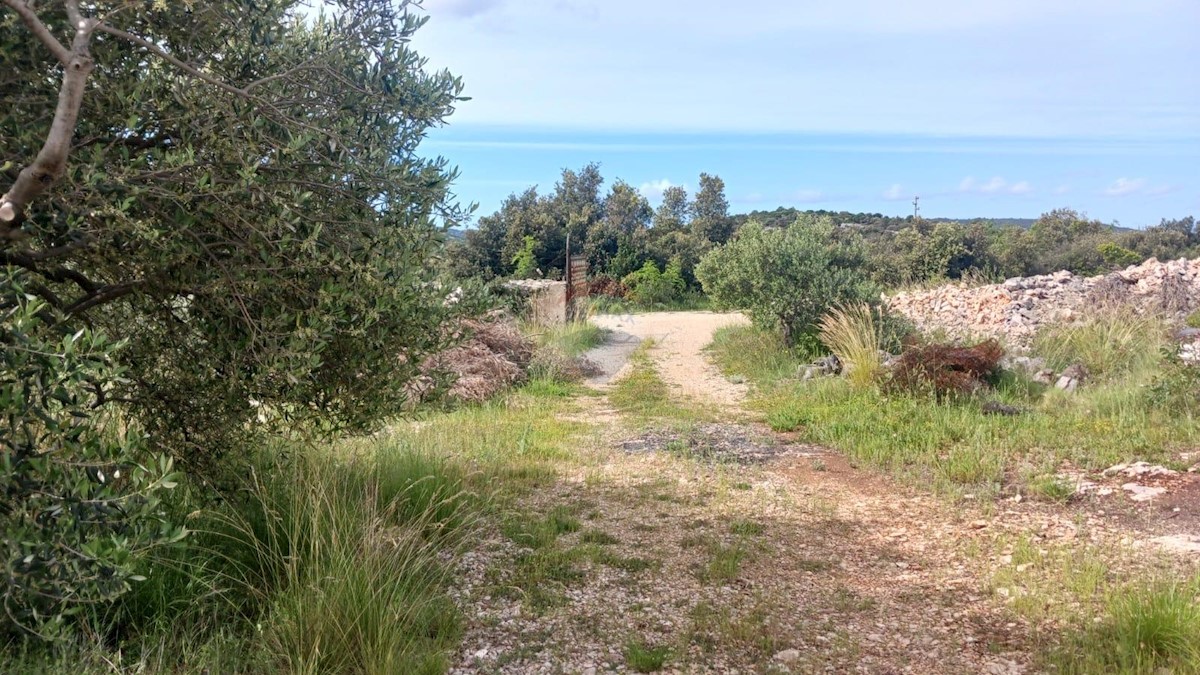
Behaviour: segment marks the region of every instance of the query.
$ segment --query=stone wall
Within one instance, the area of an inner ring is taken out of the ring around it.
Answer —
[[[952,338],[995,337],[1015,348],[1027,346],[1042,325],[1075,321],[1088,311],[1108,306],[1126,305],[1139,312],[1162,311],[1180,319],[1200,307],[1200,259],[1162,262],[1152,258],[1145,262],[1111,274],[1092,277],[1081,277],[1065,271],[1047,275],[1010,279],[1001,284],[975,287],[948,285],[926,290],[900,292],[887,298],[887,303],[892,310],[907,317],[924,332],[942,331]]]
[[[565,323],[567,319],[567,287],[565,281],[539,280],[510,280],[506,285],[520,293],[525,299],[525,319],[541,325],[556,325]]]

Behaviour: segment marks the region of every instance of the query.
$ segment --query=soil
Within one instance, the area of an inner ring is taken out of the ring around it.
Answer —
[[[1032,620],[1012,608],[1025,588],[1059,583],[1050,560],[1059,549],[1104,556],[1111,574],[1136,576],[1149,569],[1198,570],[1200,555],[1181,548],[1173,558],[1148,547],[1120,523],[1084,508],[1010,499],[949,502],[875,472],[855,468],[834,450],[801,443],[792,435],[774,434],[741,407],[748,389],[723,377],[702,354],[716,328],[746,321],[738,315],[691,312],[596,317],[596,323],[613,330],[613,341],[587,356],[606,370],[592,382],[601,395],[578,397],[579,418],[599,421],[593,444],[580,450],[582,461],[554,484],[530,495],[522,506],[538,512],[566,505],[581,515],[583,531],[602,531],[613,540],[604,547],[613,560],[638,560],[645,564],[583,563],[583,577],[563,586],[564,604],[539,610],[496,590],[495,570],[510,570],[525,552],[497,532],[468,555],[459,599],[472,618],[453,673],[577,673],[632,672],[626,653],[631,643],[667,649],[664,673],[1030,673],[1045,670],[1039,655],[1067,628],[1050,616]],[[678,396],[722,411],[719,422],[647,429],[622,419],[602,395],[621,372],[620,363],[646,337],[656,341],[649,355]],[[731,574],[713,575],[714,555],[734,551],[743,555]],[[1015,542],[1026,542],[1043,558],[1033,565],[1014,562]],[[564,534],[559,543],[565,549],[579,544],[582,533]]]

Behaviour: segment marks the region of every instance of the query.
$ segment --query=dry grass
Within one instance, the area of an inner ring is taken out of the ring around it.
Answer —
[[[875,310],[865,304],[853,304],[848,306],[831,309],[821,320],[819,324],[821,342],[841,360],[846,377],[854,387],[863,388],[870,386],[877,380],[883,368],[880,350],[881,338]]]

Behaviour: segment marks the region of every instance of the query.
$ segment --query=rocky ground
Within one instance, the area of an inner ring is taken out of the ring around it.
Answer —
[[[1093,569],[1102,575],[1140,575],[1151,569],[1197,570],[1200,554],[1182,545],[1166,552],[1153,541],[1195,533],[1195,522],[1179,515],[1179,527],[1162,526],[1161,501],[1135,502],[1124,483],[1183,479],[1180,474],[1150,476],[1140,467],[1118,469],[1109,475],[1078,476],[1078,485],[1094,484],[1082,506],[1036,503],[1016,498],[996,502],[967,498],[956,505],[850,465],[832,450],[804,444],[755,424],[741,407],[747,389],[727,380],[706,362],[701,350],[717,327],[743,319],[729,315],[682,313],[604,318],[625,335],[657,340],[651,356],[678,398],[719,412],[717,421],[651,426],[626,419],[606,402],[607,384],[598,384],[597,395],[579,397],[577,418],[592,422],[595,430],[553,486],[527,496],[521,510],[544,514],[570,514],[553,544],[534,550],[497,530],[466,556],[458,598],[471,620],[453,673],[621,673],[661,661],[664,672],[1024,673],[1041,670],[1039,656],[1068,626],[1057,608],[1071,605],[1063,586],[1086,583]]]

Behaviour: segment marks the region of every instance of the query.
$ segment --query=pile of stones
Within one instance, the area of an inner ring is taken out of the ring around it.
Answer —
[[[1027,347],[1038,329],[1048,324],[1078,321],[1085,311],[1105,307],[1126,306],[1138,312],[1163,312],[1181,318],[1200,307],[1200,259],[1162,262],[1152,258],[1145,262],[1111,274],[1092,277],[1081,277],[1065,271],[1039,276],[1010,279],[1001,284],[982,286],[948,285],[931,289],[898,293],[885,299],[892,310],[906,317],[924,332],[939,332],[956,339],[998,338],[1011,348]]]

